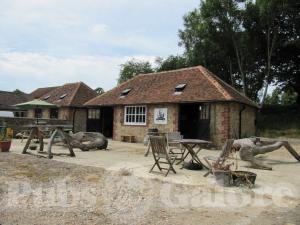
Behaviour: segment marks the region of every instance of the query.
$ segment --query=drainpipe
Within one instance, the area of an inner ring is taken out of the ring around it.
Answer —
[[[246,109],[245,105],[243,105],[239,112],[239,139],[243,138],[241,137],[242,135],[242,112]]]
[[[75,129],[74,131],[75,127],[74,129],[75,125],[75,117],[77,108],[74,108],[73,113],[73,119],[72,124],[73,122],[72,126],[73,124],[72,132],[75,133]]]

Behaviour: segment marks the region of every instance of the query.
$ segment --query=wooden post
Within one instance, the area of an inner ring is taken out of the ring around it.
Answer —
[[[58,131],[57,128],[52,134],[48,144],[48,149],[47,150],[48,154],[48,158],[50,159],[53,158],[52,152],[51,151],[52,145],[54,141],[54,139]]]
[[[70,154],[71,157],[75,157],[75,154],[71,145],[70,142],[69,138],[67,138],[62,129],[59,129],[57,130],[59,135],[61,136],[63,140],[65,140],[66,143],[68,148],[69,148]]]
[[[43,135],[39,128],[37,128],[38,138],[40,146],[39,149],[40,153],[41,151],[42,153],[44,148]]]
[[[30,132],[30,134],[25,145],[23,149],[22,154],[26,154],[26,152],[30,144],[32,139],[33,139],[35,134],[36,134],[36,128],[32,128]]]

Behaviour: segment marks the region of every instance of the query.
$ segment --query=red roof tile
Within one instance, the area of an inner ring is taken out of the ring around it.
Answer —
[[[51,91],[41,96],[40,99],[59,106],[81,106],[86,102],[91,99],[96,97],[97,93],[92,89],[82,82],[77,82],[79,83],[69,83],[62,86],[58,87]]]
[[[0,108],[10,108],[7,106],[12,106],[16,104],[23,103],[21,102],[25,102],[35,99],[29,94],[28,94],[21,92],[14,92],[0,91]]]
[[[122,105],[141,104],[164,103],[177,103],[223,101],[233,101],[242,103],[256,107],[258,107],[256,103],[255,103],[232,87],[213,74],[205,68],[201,66],[157,73],[145,74],[139,75],[133,78],[111,90],[87,102],[85,105],[93,106],[104,105]],[[181,95],[174,95],[174,90],[177,85],[183,83],[187,84]],[[120,93],[126,89],[132,89],[125,98],[120,98]]]
[[[42,87],[44,88],[39,88],[30,93],[30,95],[31,95],[35,98],[39,98],[46,94],[47,93],[48,93],[53,90],[57,88],[58,87]]]

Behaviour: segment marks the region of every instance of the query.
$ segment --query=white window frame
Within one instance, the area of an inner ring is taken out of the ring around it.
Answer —
[[[130,125],[145,126],[147,123],[147,106],[145,105],[133,105],[131,106],[125,106],[124,109],[124,125]],[[128,108],[135,108],[135,113],[131,114],[128,114],[128,116],[134,116],[135,120],[134,122],[130,122],[126,121],[127,111]],[[137,114],[136,108],[140,108],[138,107],[144,107],[145,109],[145,113],[143,114]],[[136,116],[145,116],[145,122],[136,122]]]

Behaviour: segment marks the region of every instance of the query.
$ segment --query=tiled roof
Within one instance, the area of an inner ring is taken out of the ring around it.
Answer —
[[[91,99],[96,97],[97,93],[85,84],[82,82],[79,82],[75,83],[69,83],[62,86],[60,86],[51,91],[46,93],[40,97],[40,99],[59,106],[81,106],[86,102]]]
[[[48,93],[53,90],[57,88],[56,86],[54,87],[47,87],[39,88],[30,93],[30,95],[31,95],[35,98],[39,98],[47,93]]]
[[[232,101],[243,103],[255,107],[259,106],[251,100],[213,74],[205,68],[201,66],[194,67],[157,73],[145,74],[139,75],[133,78],[111,90],[87,102],[85,105],[93,106],[106,105],[122,105],[141,104],[164,103],[177,103],[200,102]],[[179,84],[187,84],[185,88],[180,95],[174,95],[175,87]],[[120,93],[126,89],[132,89],[124,98],[120,98]]]
[[[30,95],[22,92],[14,92],[0,91],[0,108],[5,109],[5,108],[9,108],[9,106],[13,106],[13,105],[28,101],[35,99]]]

